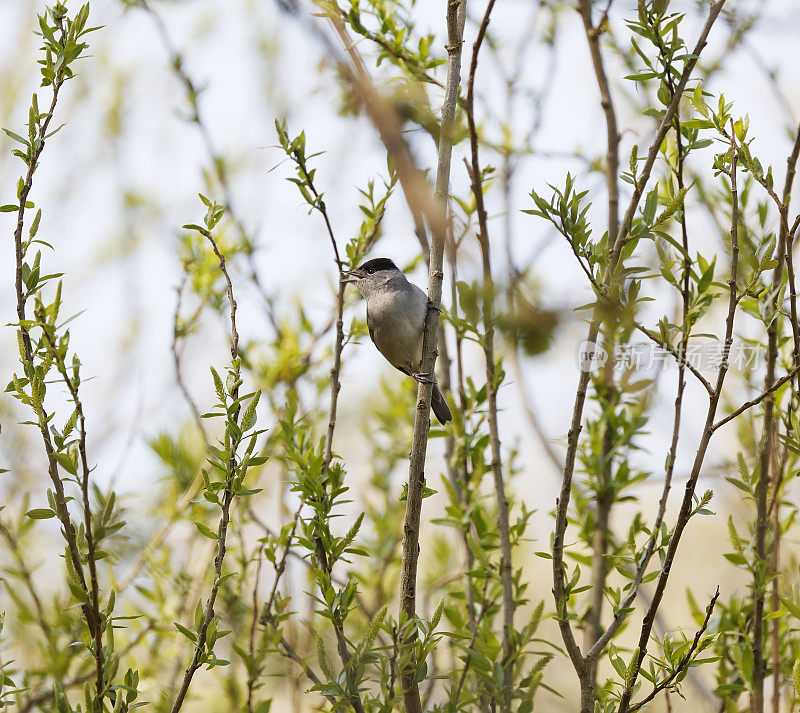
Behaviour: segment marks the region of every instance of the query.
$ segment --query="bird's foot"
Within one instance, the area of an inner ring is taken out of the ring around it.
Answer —
[[[417,373],[412,371],[411,376],[416,380],[421,383],[431,384],[435,384],[436,382],[435,378],[433,378],[433,374],[425,373]]]
[[[442,308],[433,303],[429,298],[427,301],[427,309],[431,310],[435,310],[441,314],[442,312]]]

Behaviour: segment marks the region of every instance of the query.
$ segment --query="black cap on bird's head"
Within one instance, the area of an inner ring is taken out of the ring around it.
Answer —
[[[383,271],[397,271],[398,269],[394,262],[388,258],[374,258],[364,263],[354,270],[345,273],[349,276],[359,280]]]

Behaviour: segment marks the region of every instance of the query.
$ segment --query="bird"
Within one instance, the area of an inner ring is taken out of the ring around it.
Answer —
[[[408,281],[403,273],[390,258],[373,258],[353,270],[344,271],[345,281],[353,283],[366,301],[367,322],[370,338],[380,352],[395,368],[419,381],[433,384],[431,407],[439,422],[443,425],[452,420],[452,414],[435,381],[430,379],[430,375],[420,373],[421,366],[424,325],[429,302],[426,294],[416,285]]]

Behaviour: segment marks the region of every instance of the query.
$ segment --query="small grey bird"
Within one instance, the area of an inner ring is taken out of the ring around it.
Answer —
[[[424,325],[428,302],[426,294],[418,287],[410,282],[389,258],[376,258],[366,262],[356,269],[346,273],[366,300],[367,306],[367,321],[370,337],[380,352],[395,368],[419,381],[428,381],[429,375],[420,374]],[[436,383],[433,382],[431,408],[442,425],[452,420],[452,414]]]

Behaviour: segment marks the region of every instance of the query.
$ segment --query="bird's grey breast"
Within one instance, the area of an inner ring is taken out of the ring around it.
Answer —
[[[367,296],[367,322],[372,340],[379,350],[391,364],[406,372],[410,364],[412,369],[417,370],[421,361],[422,339],[427,300],[425,293],[415,285],[407,281],[404,276],[400,275],[380,288]]]

